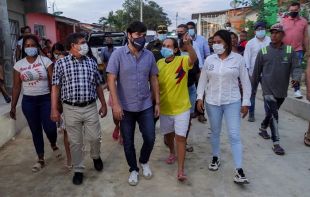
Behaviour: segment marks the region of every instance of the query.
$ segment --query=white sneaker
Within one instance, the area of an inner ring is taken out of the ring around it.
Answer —
[[[148,163],[144,164],[140,164],[142,168],[142,172],[145,179],[149,179],[148,180],[152,178],[152,173],[150,167]]]
[[[128,181],[129,185],[134,186],[136,186],[138,183],[138,179],[139,173],[136,171],[132,171],[130,174]]]
[[[295,90],[294,97],[298,99],[302,99],[303,97],[303,95],[302,95],[300,90],[297,90],[296,92]]]

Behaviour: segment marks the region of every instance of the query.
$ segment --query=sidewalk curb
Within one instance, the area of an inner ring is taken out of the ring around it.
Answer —
[[[281,109],[282,109],[300,118],[307,120],[307,121],[310,120],[310,102],[303,100],[296,99],[290,96],[288,96],[285,100],[285,101],[281,107]],[[262,91],[263,90],[259,89],[257,91],[257,98],[261,100],[263,100]]]

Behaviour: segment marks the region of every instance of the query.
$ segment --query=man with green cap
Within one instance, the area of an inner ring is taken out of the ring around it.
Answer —
[[[157,28],[156,32],[157,34],[157,39],[149,43],[146,48],[152,52],[155,58],[156,62],[160,59],[164,58],[163,57],[160,52],[161,48],[162,48],[162,44],[163,42],[167,37],[168,30],[166,25],[159,25]]]
[[[282,25],[278,23],[272,26],[270,30],[271,36],[271,42],[269,46],[262,48],[257,57],[256,60],[252,77],[252,87],[256,87],[261,80],[265,109],[265,118],[261,124],[260,132],[259,135],[265,139],[271,139],[266,129],[270,127],[273,144],[273,151],[278,155],[284,155],[285,153],[284,149],[280,146],[280,142],[278,120],[279,115],[278,112],[280,107],[287,96],[287,92],[289,84],[290,76],[292,77],[292,85],[299,83],[303,71],[302,71],[295,52],[292,47],[293,46],[283,44],[283,39],[285,35]]]

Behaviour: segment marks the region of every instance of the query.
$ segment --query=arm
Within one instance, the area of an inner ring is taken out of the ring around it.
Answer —
[[[248,73],[247,69],[245,65],[245,62],[242,58],[239,68],[239,76],[242,86],[243,91],[243,95],[242,106],[251,106],[250,98],[251,96],[251,84]]]
[[[188,52],[189,56],[188,62],[188,66],[189,64],[191,68],[192,67],[197,59],[197,56],[195,51],[191,43],[191,37],[186,33],[183,38],[184,47],[183,45],[184,50]]]
[[[100,114],[101,118],[105,117],[107,113],[107,106],[106,104],[104,95],[103,88],[101,85],[97,85],[96,90],[98,98],[101,104],[101,107],[99,111],[99,116]]]
[[[258,54],[256,59],[254,68],[253,73],[251,79],[252,87],[257,87],[260,81],[261,76],[263,68],[263,55],[261,50]]]
[[[307,94],[307,100],[310,101],[310,56],[308,59],[308,63],[306,71],[306,80]]]
[[[309,41],[308,26],[306,26],[304,33],[304,38],[303,43],[305,51],[306,52],[309,54],[309,45],[310,45]]]
[[[18,71],[14,70],[13,77],[13,83],[12,98],[11,109],[10,113],[10,117],[15,120],[16,120],[16,106],[18,102],[20,93],[21,91],[22,82],[20,78],[20,73]]]
[[[152,90],[152,94],[154,98],[153,98],[155,101],[155,116],[156,118],[159,117],[160,113],[159,109],[160,101],[159,84],[158,80],[158,76],[156,75],[151,75],[150,80],[151,88]]]
[[[207,74],[207,70],[208,66],[207,61],[209,59],[206,59],[204,67],[202,68],[198,84],[197,91],[197,108],[202,114],[204,110],[204,106],[203,95],[204,95],[206,86],[208,81]]]
[[[123,116],[123,111],[119,103],[119,99],[117,94],[116,87],[117,76],[113,74],[109,73],[108,74],[108,79],[107,81],[110,92],[110,93],[112,100],[112,107],[113,115],[117,120],[121,120]]]
[[[245,46],[244,55],[245,65],[249,72],[251,69],[251,56],[250,47],[250,43],[249,43]]]

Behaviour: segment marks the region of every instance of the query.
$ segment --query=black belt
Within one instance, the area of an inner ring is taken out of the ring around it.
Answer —
[[[97,100],[95,99],[85,102],[77,103],[75,103],[67,101],[63,101],[63,103],[67,104],[72,106],[83,107],[87,106],[95,102]]]

